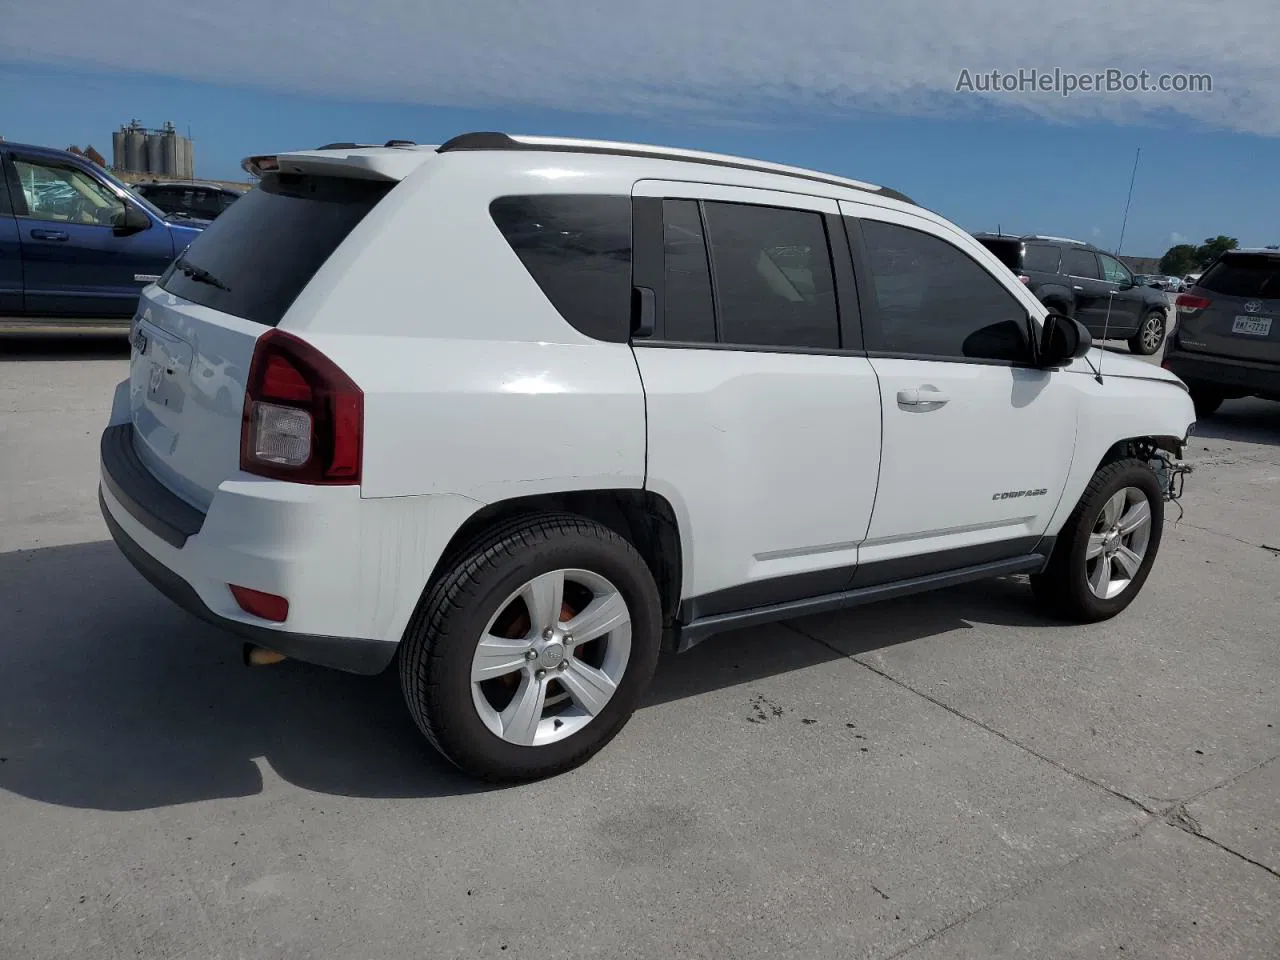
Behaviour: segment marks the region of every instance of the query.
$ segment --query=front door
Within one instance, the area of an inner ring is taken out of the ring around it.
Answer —
[[[707,616],[830,593],[847,588],[871,516],[880,452],[880,398],[871,364],[857,349],[857,308],[850,263],[835,200],[707,184],[643,181],[635,184],[635,283],[654,304],[655,329],[632,340],[645,391],[648,426],[646,487],[669,499],[696,549],[684,555],[685,618]]]
[[[1111,312],[1108,326],[1122,330],[1133,331],[1139,327],[1146,305],[1143,288],[1135,285],[1132,272],[1116,258],[1100,252],[1098,256],[1101,267],[1104,281],[1110,289],[1111,301]]]
[[[1045,532],[1065,485],[1073,453],[1076,413],[1074,394],[1063,373],[1035,368],[1030,346],[1029,307],[1014,279],[991,254],[966,235],[918,217],[842,202],[855,252],[867,350],[878,378],[883,418],[883,451],[874,513],[860,554],[855,586],[891,581],[1029,554]]]
[[[28,315],[91,319],[132,317],[141,288],[159,277],[173,256],[172,241],[166,227],[153,219],[148,230],[123,230],[125,200],[106,183],[77,164],[14,152],[8,171],[22,250],[25,284],[25,311]]]

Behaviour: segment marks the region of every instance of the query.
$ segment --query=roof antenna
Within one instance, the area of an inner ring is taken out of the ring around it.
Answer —
[[[1136,151],[1122,223],[1119,240],[1115,253],[1116,258],[1119,259],[1122,247],[1132,196],[1141,150],[1140,145]],[[1109,294],[1107,311],[1105,319],[1102,340],[1106,341],[1109,325],[1109,319],[1116,292],[1112,290]],[[1101,372],[1103,356],[1106,351],[1105,347],[1100,347],[1098,364],[1095,370],[1095,377],[1099,385],[1103,383],[1102,372]]]

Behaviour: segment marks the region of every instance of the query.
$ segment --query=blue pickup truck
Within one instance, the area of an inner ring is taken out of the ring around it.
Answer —
[[[140,290],[162,274],[170,262],[182,253],[208,222],[177,215],[168,215],[93,162],[66,151],[0,141],[0,330],[119,326],[125,330],[134,314]]]

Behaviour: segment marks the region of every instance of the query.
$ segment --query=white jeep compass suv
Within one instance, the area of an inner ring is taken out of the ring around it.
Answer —
[[[476,776],[505,781],[545,776],[578,765],[611,740],[638,706],[663,645],[680,652],[713,633],[994,576],[1029,573],[1034,591],[1057,615],[1089,622],[1113,616],[1128,606],[1150,573],[1194,409],[1183,383],[1154,364],[1094,350],[1078,323],[1050,313],[971,235],[886,188],[815,172],[719,155],[630,144],[474,133],[437,146],[345,144],[245,161],[262,182],[217,219],[142,297],[133,323],[130,379],[119,385],[101,447],[100,505],[118,547],[153,584],[183,607],[269,651],[344,670],[376,674],[396,662],[409,709],[424,733],[453,762]]]

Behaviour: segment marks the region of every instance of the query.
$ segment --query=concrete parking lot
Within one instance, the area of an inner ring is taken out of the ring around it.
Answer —
[[[719,637],[663,664],[647,703],[608,750],[576,773],[528,787],[483,790],[440,762],[411,725],[393,678],[357,678],[290,662],[253,670],[240,665],[238,643],[163,600],[115,551],[96,508],[97,443],[113,385],[125,375],[127,354],[120,340],[0,342],[0,958],[700,958],[1280,958],[1280,405],[1238,400],[1198,429],[1182,519],[1172,507],[1160,556],[1146,589],[1125,614],[1103,626],[1062,626],[1039,615],[1017,578]]]

